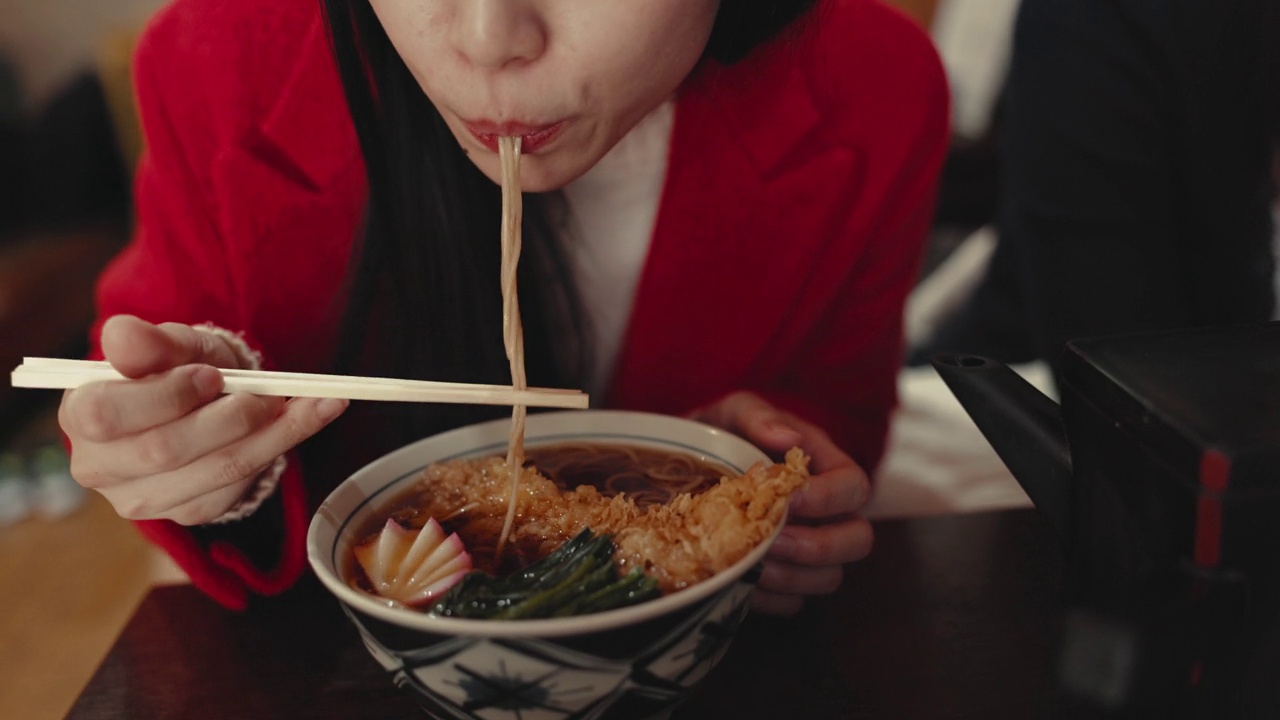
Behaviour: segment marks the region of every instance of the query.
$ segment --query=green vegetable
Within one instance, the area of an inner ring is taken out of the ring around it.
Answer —
[[[621,579],[613,559],[615,548],[610,535],[596,536],[587,528],[545,558],[518,572],[499,578],[476,571],[468,574],[448,591],[431,609],[434,614],[454,617],[488,619],[512,619],[558,617],[598,612],[637,603],[660,595],[656,581],[637,568]]]

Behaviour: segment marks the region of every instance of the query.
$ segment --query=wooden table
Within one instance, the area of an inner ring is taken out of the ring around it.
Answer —
[[[1042,715],[1052,700],[1052,675],[1062,608],[1058,593],[1063,561],[1055,535],[1033,510],[1020,510],[878,522],[873,556],[853,566],[841,590],[792,619],[749,616],[726,657],[674,719],[715,718],[1025,718]],[[395,688],[366,651],[334,599],[310,578],[286,595],[241,614],[224,611],[189,586],[156,588],[145,599],[69,713],[73,720],[112,718],[422,718],[412,701]]]

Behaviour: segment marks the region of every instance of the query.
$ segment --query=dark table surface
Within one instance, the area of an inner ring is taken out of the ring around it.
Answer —
[[[791,619],[749,616],[726,656],[675,718],[1028,718],[1045,713],[1061,624],[1061,550],[1049,526],[1031,510],[994,512],[876,522],[876,547],[870,558],[852,566],[840,591]],[[335,600],[309,578],[284,596],[260,603],[247,613],[226,612],[189,586],[159,587],[147,596],[67,716],[76,720],[108,718],[421,718],[421,713],[369,656]]]

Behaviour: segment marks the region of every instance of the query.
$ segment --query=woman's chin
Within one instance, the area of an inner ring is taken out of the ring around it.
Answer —
[[[523,155],[521,159],[520,190],[526,193],[539,193],[561,189],[583,175],[591,166],[592,162],[567,162],[565,158],[536,155]],[[496,155],[479,159],[473,153],[470,157],[483,174],[496,184],[501,185],[501,174],[500,163]]]
[[[546,192],[561,189],[575,180],[586,172],[590,167],[583,167],[579,169],[563,168],[539,163],[536,157],[522,161],[521,183],[523,192]]]

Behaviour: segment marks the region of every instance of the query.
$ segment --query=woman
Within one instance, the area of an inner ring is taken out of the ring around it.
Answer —
[[[504,413],[493,408],[361,406],[297,453],[292,450],[344,412],[343,402],[220,395],[215,366],[351,372],[460,381],[506,382],[498,290],[498,134],[521,135],[526,149],[521,178],[527,200],[520,284],[530,384],[592,388],[597,404],[695,416],[736,431],[771,452],[798,445],[811,455],[813,475],[765,569],[757,606],[784,614],[839,585],[843,565],[869,552],[871,528],[857,516],[882,449],[900,355],[900,310],[916,269],[946,137],[946,86],[928,41],[906,18],[870,0],[718,3],[714,0],[390,0],[269,3],[179,0],[152,23],[138,51],[136,77],[149,154],[138,175],[138,235],[101,279],[98,350],[132,381],[86,387],[66,394],[60,418],[73,448],[73,473],[174,556],[199,587],[230,608],[286,588],[301,574],[308,507],[350,469],[420,434]]]

